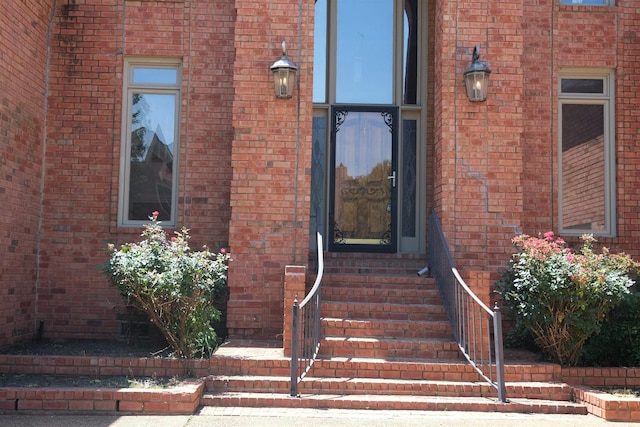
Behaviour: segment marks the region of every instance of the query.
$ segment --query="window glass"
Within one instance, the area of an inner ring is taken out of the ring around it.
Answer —
[[[147,221],[153,212],[158,212],[158,219],[169,225],[176,225],[177,171],[178,135],[180,92],[180,63],[176,60],[168,63],[160,60],[137,60],[129,59],[124,63],[127,70],[124,74],[130,78],[124,82],[123,131],[118,223],[125,226],[129,225],[136,226]]]
[[[315,5],[314,52],[313,75],[313,103],[326,103],[327,55],[327,0],[318,0]]]
[[[404,3],[404,21],[403,44],[403,103],[406,105],[415,105],[417,101],[418,43],[418,7],[417,0],[406,0]]]
[[[402,237],[415,237],[417,232],[416,227],[417,196],[416,192],[417,172],[417,120],[403,120],[402,133],[402,171],[403,175],[402,184]]]
[[[133,72],[132,81],[133,83],[154,84],[162,84],[173,85],[177,84],[177,69],[155,68],[134,67]]]
[[[171,221],[173,198],[174,147],[176,100],[176,94],[154,94],[132,93],[131,132],[128,207],[127,220],[145,220],[156,210],[159,214],[158,219],[164,221]]]
[[[562,223],[565,229],[600,231],[605,230],[605,192],[606,188],[605,169],[604,105],[562,104],[561,109],[562,131]]]
[[[316,247],[316,231],[318,225],[322,226],[325,223],[323,217],[323,207],[325,203],[326,179],[325,173],[326,169],[326,146],[325,142],[327,137],[327,121],[326,116],[313,116],[313,129],[312,137],[313,141],[312,152],[311,183],[311,210],[310,245],[311,249],[315,251]]]
[[[596,94],[604,94],[604,79],[561,79],[561,91],[564,93],[573,93]]]
[[[612,76],[599,74],[592,77],[561,77],[559,114],[560,136],[559,152],[560,166],[559,188],[560,224],[562,233],[577,235],[585,233],[592,233],[596,235],[611,236],[615,235],[615,203],[614,142],[612,125],[613,121],[612,83]]]
[[[336,101],[342,103],[389,104],[393,103],[393,0],[338,0],[337,5],[337,42],[336,77]]]

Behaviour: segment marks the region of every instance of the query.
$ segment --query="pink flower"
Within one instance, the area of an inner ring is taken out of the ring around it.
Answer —
[[[554,240],[553,239],[554,233],[553,231],[549,231],[545,233],[544,232],[544,236],[545,240],[550,241]]]
[[[220,253],[222,254],[226,254],[226,252],[227,252],[225,248],[221,248]]]
[[[152,215],[155,219],[156,218],[159,216],[159,212],[158,211],[154,211],[153,213],[152,211]]]
[[[171,241],[174,242],[178,239],[174,236],[172,238],[171,236]]]

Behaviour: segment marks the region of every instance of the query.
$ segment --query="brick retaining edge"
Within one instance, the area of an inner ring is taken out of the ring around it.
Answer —
[[[7,414],[19,412],[39,413],[72,413],[77,414],[86,413],[155,414],[193,414],[200,405],[202,395],[204,388],[204,381],[200,379],[189,379],[182,382],[177,386],[165,389],[107,389],[73,388],[0,388],[0,414]]]
[[[581,386],[572,386],[572,395],[576,403],[584,404],[587,408],[588,412],[594,415],[609,421],[640,422],[640,399],[636,398],[627,398],[615,396],[602,391],[596,390]]]

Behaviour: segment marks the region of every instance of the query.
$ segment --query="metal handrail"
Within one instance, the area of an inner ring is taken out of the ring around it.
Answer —
[[[436,212],[434,210],[430,216],[428,233],[429,245],[429,271],[435,279],[441,294],[449,321],[452,327],[455,339],[464,356],[482,378],[494,387],[498,393],[498,398],[502,403],[507,403],[506,390],[504,375],[504,355],[502,335],[502,325],[501,312],[497,306],[492,310],[483,303],[467,285],[460,275],[454,264]]]
[[[319,352],[322,335],[321,330],[320,312],[321,302],[321,287],[324,268],[323,247],[322,233],[316,232],[317,248],[316,265],[317,273],[313,287],[301,303],[294,301],[292,317],[291,375],[290,396],[298,396],[298,383],[303,380],[313,365]]]

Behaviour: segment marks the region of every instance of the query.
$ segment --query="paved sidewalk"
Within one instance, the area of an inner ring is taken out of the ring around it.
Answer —
[[[312,427],[388,427],[442,427],[446,426],[465,427],[537,427],[541,426],[566,427],[578,426],[583,427],[638,427],[640,424],[607,422],[592,415],[544,415],[462,412],[392,411],[287,409],[271,408],[224,408],[204,407],[199,414],[188,416],[127,416],[79,415],[0,415],[0,425],[4,427],[189,427],[215,426],[220,427]]]

